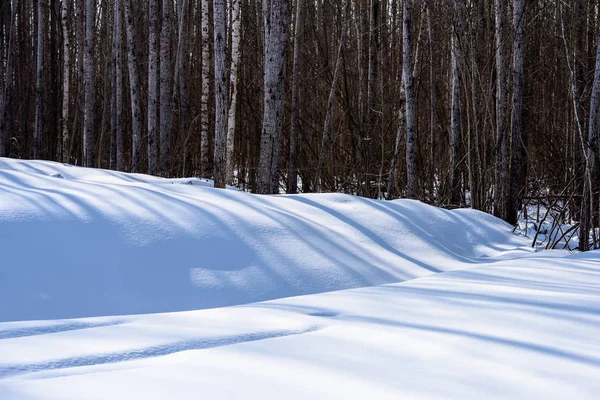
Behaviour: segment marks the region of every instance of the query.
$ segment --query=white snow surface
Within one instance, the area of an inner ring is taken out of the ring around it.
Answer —
[[[38,161],[0,160],[0,399],[305,399],[564,398],[596,399],[600,390],[600,253],[533,252],[528,239],[514,235],[510,226],[489,215],[471,210],[446,211],[409,200],[386,202],[335,194],[280,196],[258,196],[232,190],[215,190],[208,179],[166,179]]]

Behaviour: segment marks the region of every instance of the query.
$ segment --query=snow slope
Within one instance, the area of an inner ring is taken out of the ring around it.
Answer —
[[[486,214],[468,210],[446,211],[408,200],[385,202],[337,194],[292,196],[258,196],[232,190],[222,191],[199,185],[177,184],[191,180],[170,180],[142,175],[75,167],[52,162],[0,159],[0,252],[4,255],[0,271],[0,321],[65,318],[203,309],[299,295],[398,282],[442,271],[464,267],[521,246],[527,250],[527,240],[514,236],[504,223]],[[205,181],[195,180],[191,182],[211,184]]]
[[[55,163],[0,159],[0,399],[244,399],[399,399],[564,398],[597,399],[600,388],[600,251],[572,255],[565,251],[532,252],[527,239],[511,234],[511,227],[486,214],[468,210],[445,211],[412,201],[381,202],[341,195],[257,196],[230,190],[213,190],[210,181],[195,179],[174,180],[73,167]]]
[[[46,322],[17,322],[0,324],[0,399],[198,399],[308,399],[431,399],[435,398],[468,399],[495,398],[596,399],[600,389],[600,282],[599,253],[579,257],[527,259],[526,263],[517,260],[429,276],[404,283],[305,296],[217,309],[175,313]]]

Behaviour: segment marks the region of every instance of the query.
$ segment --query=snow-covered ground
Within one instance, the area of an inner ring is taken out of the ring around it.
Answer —
[[[529,239],[512,234],[511,227],[489,215],[470,210],[446,211],[408,200],[383,202],[336,194],[285,196],[258,196],[232,190],[212,190],[210,181],[195,179],[166,179],[75,167],[49,162],[0,160],[0,399],[153,399],[246,398],[250,399],[363,398],[583,398],[596,399],[600,390],[600,252],[571,255],[565,251],[534,252]]]

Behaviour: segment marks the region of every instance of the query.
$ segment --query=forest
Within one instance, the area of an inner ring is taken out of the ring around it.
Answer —
[[[338,192],[379,199],[410,198],[445,208],[470,207],[490,213],[514,225],[530,200],[561,206],[561,217],[577,223],[581,251],[599,247],[600,181],[600,153],[598,145],[600,122],[600,78],[599,3],[595,0],[455,0],[148,0],[2,0],[0,11],[0,157],[52,160],[74,165],[171,177],[194,176],[213,179],[216,187],[234,186],[256,193]]]

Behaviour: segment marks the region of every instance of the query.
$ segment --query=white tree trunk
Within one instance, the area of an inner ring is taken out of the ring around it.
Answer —
[[[459,170],[458,166],[459,160],[460,130],[460,92],[461,80],[458,62],[459,54],[458,35],[457,30],[453,27],[451,35],[451,112],[450,137],[450,204],[456,206],[460,206],[460,193]]]
[[[214,0],[213,5],[214,37],[214,75],[215,79],[214,83],[215,99],[215,131],[214,154],[214,186],[217,188],[225,188],[226,178],[227,114],[227,85],[226,62],[227,41],[226,30],[226,19],[225,0]]]
[[[229,184],[233,184],[234,166],[233,157],[235,137],[236,113],[238,86],[238,67],[240,56],[240,51],[239,47],[240,41],[241,12],[240,7],[241,0],[232,0],[232,15],[231,54],[230,81],[229,91],[230,93],[230,101],[227,126],[227,155],[226,157],[227,163],[226,172],[227,170],[226,180]]]
[[[158,160],[158,145],[157,141],[158,131],[158,121],[159,81],[159,37],[158,33],[159,23],[159,0],[149,0],[149,54],[148,77],[148,110],[147,114],[148,132],[148,173],[153,175],[157,174]]]
[[[141,102],[139,96],[139,91],[140,83],[139,72],[137,63],[136,48],[134,41],[134,25],[131,0],[122,0],[125,4],[125,14],[127,45],[127,53],[130,89],[132,121],[132,163],[131,168],[132,172],[141,172],[141,150],[140,146],[141,140],[141,133],[143,121]]]
[[[261,136],[258,181],[258,193],[278,193],[278,183],[279,146],[284,117],[283,110],[285,82],[285,65],[287,49],[289,17],[289,0],[272,0],[263,2],[263,9],[265,32],[264,89],[263,127]]]

